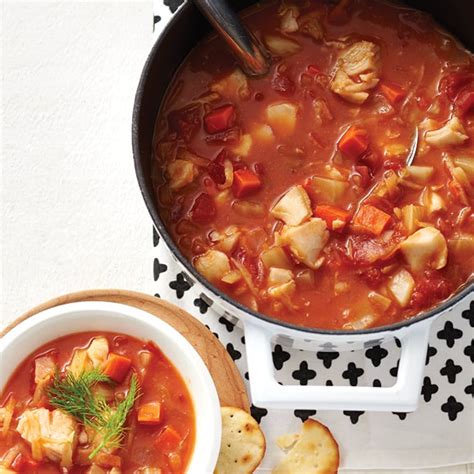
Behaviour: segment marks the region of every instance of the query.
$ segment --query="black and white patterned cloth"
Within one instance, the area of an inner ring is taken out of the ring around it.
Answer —
[[[252,414],[261,424],[267,437],[268,449],[264,465],[272,466],[279,455],[273,442],[275,437],[287,432],[298,431],[301,422],[312,415],[330,427],[343,448],[343,466],[350,468],[407,468],[436,466],[472,462],[474,380],[473,376],[474,342],[472,329],[474,325],[474,295],[460,305],[460,311],[450,314],[450,318],[440,317],[432,326],[419,409],[413,413],[373,413],[358,411],[335,412],[308,410],[268,410],[264,407],[252,406]],[[287,384],[351,385],[390,386],[396,381],[400,344],[395,340],[390,344],[373,347],[364,351],[338,352],[312,352],[289,349],[278,344],[273,347],[273,359],[277,381]],[[199,291],[188,283],[157,233],[153,231],[154,260],[153,267],[156,295],[181,307],[206,324],[228,351],[248,385],[248,375],[245,354],[245,342],[243,330],[229,322],[200,297]]]
[[[281,434],[298,431],[302,421],[313,416],[330,427],[341,447],[341,467],[348,469],[394,469],[425,468],[472,463],[473,459],[474,420],[473,415],[474,383],[473,373],[474,351],[473,329],[474,325],[474,295],[470,295],[460,306],[460,310],[437,320],[432,326],[419,409],[413,413],[380,413],[356,411],[335,412],[308,410],[268,410],[264,407],[252,406],[252,414],[262,426],[267,438],[267,453],[259,472],[270,471],[282,454],[275,445],[275,438]],[[364,351],[338,352],[310,352],[290,349],[277,344],[273,349],[273,359],[277,381],[287,384],[351,385],[390,386],[396,381],[399,352],[399,342],[395,340],[390,344],[373,347]],[[153,232],[153,274],[156,295],[178,305],[205,323],[225,347],[235,362],[248,385],[248,377],[243,330],[229,322],[200,297],[199,292],[188,283],[154,229]],[[156,0],[154,22],[156,36],[183,1],[176,0]]]

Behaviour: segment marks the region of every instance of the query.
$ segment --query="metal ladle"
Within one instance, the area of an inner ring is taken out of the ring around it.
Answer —
[[[411,146],[406,160],[406,165],[410,167],[413,163],[417,152],[418,147],[419,135],[419,131],[417,126],[415,130],[413,137]]]
[[[226,0],[194,0],[194,2],[221,36],[226,42],[238,60],[244,72],[250,76],[261,76],[268,72],[270,65],[270,56],[268,52],[252,33],[243,25],[238,16],[229,5]]]

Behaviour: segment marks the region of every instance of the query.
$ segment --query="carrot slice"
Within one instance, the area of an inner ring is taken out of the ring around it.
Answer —
[[[161,417],[161,402],[150,402],[140,406],[137,413],[137,421],[141,424],[151,425],[160,423]]]
[[[349,212],[331,205],[317,205],[314,210],[314,216],[319,217],[325,220],[327,225],[329,229],[339,232],[343,230],[346,225],[348,221],[350,216]]]
[[[379,86],[382,93],[393,106],[405,97],[406,93],[399,85],[392,83],[383,83]]]
[[[367,151],[369,143],[367,133],[364,129],[358,128],[352,125],[344,134],[340,139],[337,145],[340,151],[349,157],[355,159],[359,158],[362,155]]]
[[[156,438],[154,443],[159,450],[169,451],[173,450],[178,446],[181,441],[181,437],[177,431],[173,428],[171,426],[167,425],[159,434]]]
[[[369,204],[361,206],[354,219],[353,223],[355,227],[360,229],[361,231],[369,233],[377,236],[381,234],[387,225],[390,220],[390,215]]]
[[[233,126],[235,119],[235,109],[233,105],[224,105],[213,110],[207,114],[204,118],[204,127],[207,133],[212,134],[225,131]]]
[[[110,353],[107,359],[104,364],[103,373],[111,379],[118,383],[122,382],[130,369],[132,360],[120,354]]]
[[[241,169],[234,172],[234,176],[232,190],[235,197],[240,198],[245,197],[256,192],[261,188],[262,184],[261,180],[256,174],[251,171],[247,169]]]

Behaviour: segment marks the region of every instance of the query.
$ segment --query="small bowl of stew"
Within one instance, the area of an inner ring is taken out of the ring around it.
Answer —
[[[0,467],[10,472],[57,473],[61,472],[97,474],[140,473],[156,474],[167,473],[200,473],[213,471],[220,447],[221,423],[219,400],[213,381],[203,361],[188,341],[171,326],[146,312],[120,304],[100,302],[80,302],[61,306],[44,311],[23,321],[7,333],[0,341]]]

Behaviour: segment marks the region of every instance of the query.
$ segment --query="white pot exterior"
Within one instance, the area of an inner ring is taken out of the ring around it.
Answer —
[[[459,299],[444,310],[424,319],[412,321],[398,327],[383,327],[360,333],[345,331],[314,331],[289,327],[276,321],[262,319],[226,299],[210,285],[206,286],[190,275],[188,269],[173,253],[172,248],[167,248],[182,270],[189,283],[196,286],[201,293],[202,298],[212,304],[214,308],[230,321],[243,326],[245,337],[251,396],[254,405],[268,408],[287,409],[312,409],[410,412],[416,410],[419,401],[431,324],[442,315],[453,311],[464,299]],[[275,380],[272,358],[272,343],[279,343],[287,347],[310,351],[336,351],[363,350],[397,337],[402,345],[397,380],[392,387],[305,386],[281,385]]]
[[[203,361],[188,341],[177,331],[166,323],[144,311],[124,305],[105,302],[80,302],[55,307],[37,314],[22,322],[6,334],[0,341],[0,392],[19,364],[32,352],[41,346],[57,338],[71,334],[88,331],[97,332],[105,331],[121,333],[155,343],[176,368],[183,378],[189,390],[194,404],[196,420],[196,436],[194,449],[187,470],[187,474],[199,474],[213,472],[219,452],[221,439],[221,420],[219,400],[214,383]]]

